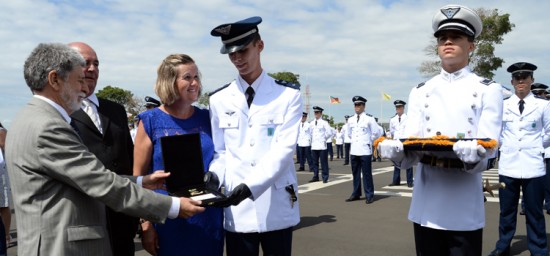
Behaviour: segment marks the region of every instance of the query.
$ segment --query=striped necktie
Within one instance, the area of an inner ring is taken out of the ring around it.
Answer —
[[[103,132],[98,119],[98,115],[93,105],[96,105],[88,99],[84,99],[82,102],[83,106],[84,106],[84,110],[86,113],[90,118],[96,127],[99,131],[99,132],[103,134]]]

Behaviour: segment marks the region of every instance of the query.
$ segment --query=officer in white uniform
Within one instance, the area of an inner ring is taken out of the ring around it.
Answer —
[[[330,127],[330,134],[326,141],[327,145],[327,155],[330,161],[333,161],[334,152],[333,149],[333,140],[336,134],[336,130],[332,127]]]
[[[350,152],[351,144],[351,139],[350,134],[346,131],[348,131],[348,125],[347,123],[350,116],[349,115],[345,115],[345,123],[342,127],[343,136],[344,140],[344,164],[342,165],[349,165]]]
[[[390,125],[389,134],[391,138],[396,139],[402,139],[402,134],[404,130],[406,121],[408,116],[404,113],[404,109],[407,102],[400,100],[394,101],[394,105],[396,109],[396,115],[390,119]],[[401,179],[400,177],[401,169],[394,165],[394,172],[392,182],[388,186],[396,186],[400,185]],[[413,167],[406,169],[407,187],[413,187]]]
[[[343,158],[343,151],[344,139],[344,135],[342,131],[342,127],[338,127],[337,130],[335,138],[335,144],[337,149],[336,152],[337,152],[336,154],[338,159]]]
[[[454,143],[452,151],[403,151],[403,144],[398,140],[385,140],[378,144],[383,156],[401,164],[401,169],[406,169],[419,162],[416,169],[414,189],[408,218],[413,222],[417,255],[481,255],[483,231],[485,220],[481,173],[487,166],[487,159],[491,152],[479,145],[476,140],[464,140]],[[476,12],[467,7],[458,5],[447,5],[437,10],[433,18],[434,35],[437,39],[437,49],[442,68],[440,74],[412,89],[408,102],[408,118],[403,137],[413,137],[429,138],[438,134],[458,138],[486,138],[498,140],[502,121],[502,99],[501,86],[493,81],[482,78],[473,73],[468,66],[470,55],[475,49],[475,37],[479,36],[482,30],[482,22]]]
[[[358,96],[354,96],[352,99],[356,114],[350,117],[348,121],[347,133],[349,133],[352,140],[350,152],[350,157],[353,179],[353,191],[350,197],[345,201],[349,202],[359,200],[361,196],[361,176],[363,182],[364,190],[367,204],[371,204],[374,200],[374,190],[372,172],[372,164],[371,159],[373,154],[372,149],[373,141],[380,136],[382,131],[372,116],[365,114],[365,104],[367,101],[364,97]]]
[[[515,232],[517,217],[518,202],[521,190],[523,194],[527,226],[528,247],[531,255],[548,255],[547,242],[543,209],[544,193],[544,184],[546,171],[543,158],[544,148],[550,146],[550,138],[545,131],[550,131],[550,103],[545,99],[535,97],[530,90],[534,80],[533,72],[537,67],[531,63],[519,62],[508,67],[507,71],[513,73],[511,82],[516,93],[504,101],[504,110],[501,136],[500,140],[499,181],[506,183],[506,188],[499,190],[500,209],[499,236],[495,250],[489,255],[508,255],[511,241]]]
[[[311,148],[313,164],[313,178],[308,182],[315,182],[319,181],[319,163],[321,166],[323,183],[327,183],[329,176],[328,160],[327,151],[327,146],[326,139],[330,136],[331,132],[331,128],[327,121],[322,119],[322,114],[323,108],[316,106],[313,107],[315,119],[310,122],[310,126],[312,130],[312,143]]]
[[[305,162],[307,159],[308,166],[310,171],[312,171],[312,167],[313,163],[312,164],[311,149],[311,141],[312,139],[310,123],[307,120],[308,113],[303,111],[302,118],[300,125],[298,140],[298,154],[297,152],[299,163],[299,167],[298,171],[305,171]]]
[[[220,25],[211,31],[211,35],[221,37],[223,45],[221,49],[221,54],[227,54],[239,73],[237,79],[210,95],[210,111],[215,154],[206,177],[207,181],[213,181],[212,177],[216,176],[225,188],[229,198],[228,202],[231,206],[224,209],[224,226],[226,231],[226,255],[258,255],[260,245],[265,255],[291,255],[292,239],[292,227],[299,223],[300,217],[297,196],[297,181],[293,156],[298,135],[302,110],[302,100],[299,86],[273,79],[261,68],[260,55],[264,47],[264,43],[259,34],[257,25],[263,20],[259,17],[253,17],[234,23]]]
[[[546,170],[545,181],[545,198],[544,209],[546,209],[546,213],[550,215],[550,147],[545,147],[544,159],[545,163]],[[540,83],[533,83],[531,86],[531,90],[533,94],[537,97],[548,100],[548,86],[544,84]]]

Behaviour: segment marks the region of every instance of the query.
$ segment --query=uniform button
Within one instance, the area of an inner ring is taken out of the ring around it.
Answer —
[[[428,121],[431,119],[429,118],[431,117],[427,116],[424,118]]]
[[[430,128],[427,128],[427,131],[428,133],[432,131],[431,130]]]
[[[255,145],[255,141],[253,140],[250,141],[250,146],[254,146]]]
[[[425,104],[425,108],[428,108],[429,105],[427,104]]]
[[[475,109],[476,107],[475,103],[474,105],[473,103],[471,106],[472,109]]]
[[[469,117],[468,120],[470,123],[474,120],[473,119],[472,117]]]
[[[477,97],[477,92],[474,92],[473,95],[473,97]]]
[[[429,97],[429,93],[426,93],[426,97]]]
[[[520,121],[523,121],[523,117],[520,117]]]
[[[257,164],[255,162],[251,162],[251,166],[253,167]]]
[[[249,124],[250,129],[253,125],[251,124]]]
[[[519,138],[519,141],[522,141],[522,138]]]

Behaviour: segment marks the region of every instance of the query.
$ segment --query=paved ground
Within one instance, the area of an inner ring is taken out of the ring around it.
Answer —
[[[350,194],[352,189],[351,180],[351,167],[343,165],[343,160],[335,159],[329,163],[331,177],[328,183],[306,183],[313,175],[309,172],[298,172],[299,185],[299,198],[301,206],[301,222],[294,231],[293,250],[294,255],[328,255],[332,256],[343,255],[364,255],[375,256],[404,255],[414,255],[414,240],[411,222],[407,220],[407,216],[412,190],[405,185],[397,187],[386,186],[391,182],[393,169],[390,162],[386,160],[373,163],[375,192],[375,202],[367,206],[363,200],[348,203],[344,201]],[[492,198],[487,194],[489,201],[485,204],[486,214],[486,224],[483,237],[483,255],[487,255],[493,249],[498,236],[498,221],[499,209],[498,198]],[[512,245],[512,255],[528,255],[526,240],[525,217],[518,215],[518,226],[515,238]],[[494,184],[499,179],[496,170],[489,170],[482,175]],[[8,251],[8,255],[16,255],[16,238]],[[138,238],[136,244],[138,248],[136,255],[140,256],[149,254],[142,250]],[[12,226],[12,236],[16,237],[15,222]],[[546,215],[547,230],[550,230],[549,220],[550,216]],[[403,170],[401,183],[405,183],[405,174]]]

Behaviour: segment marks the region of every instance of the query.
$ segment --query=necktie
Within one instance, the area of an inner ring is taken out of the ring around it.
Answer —
[[[357,119],[357,123],[359,123],[360,116],[358,114]]]
[[[398,122],[400,123],[401,119],[400,115],[398,118]]]
[[[315,127],[317,124],[317,119],[315,122]]]
[[[95,104],[90,101],[91,100],[85,99],[82,101],[83,107],[84,105],[84,110],[86,113],[90,118],[98,130],[102,133],[102,129],[99,122],[98,117],[98,113],[97,115],[96,111],[92,105]]]
[[[519,103],[519,108],[520,114],[523,112],[524,108],[524,102],[525,104],[524,100],[520,100]]]
[[[250,106],[252,102],[255,95],[254,89],[250,86],[246,89],[246,94],[248,95],[247,100],[248,107],[250,108]]]

